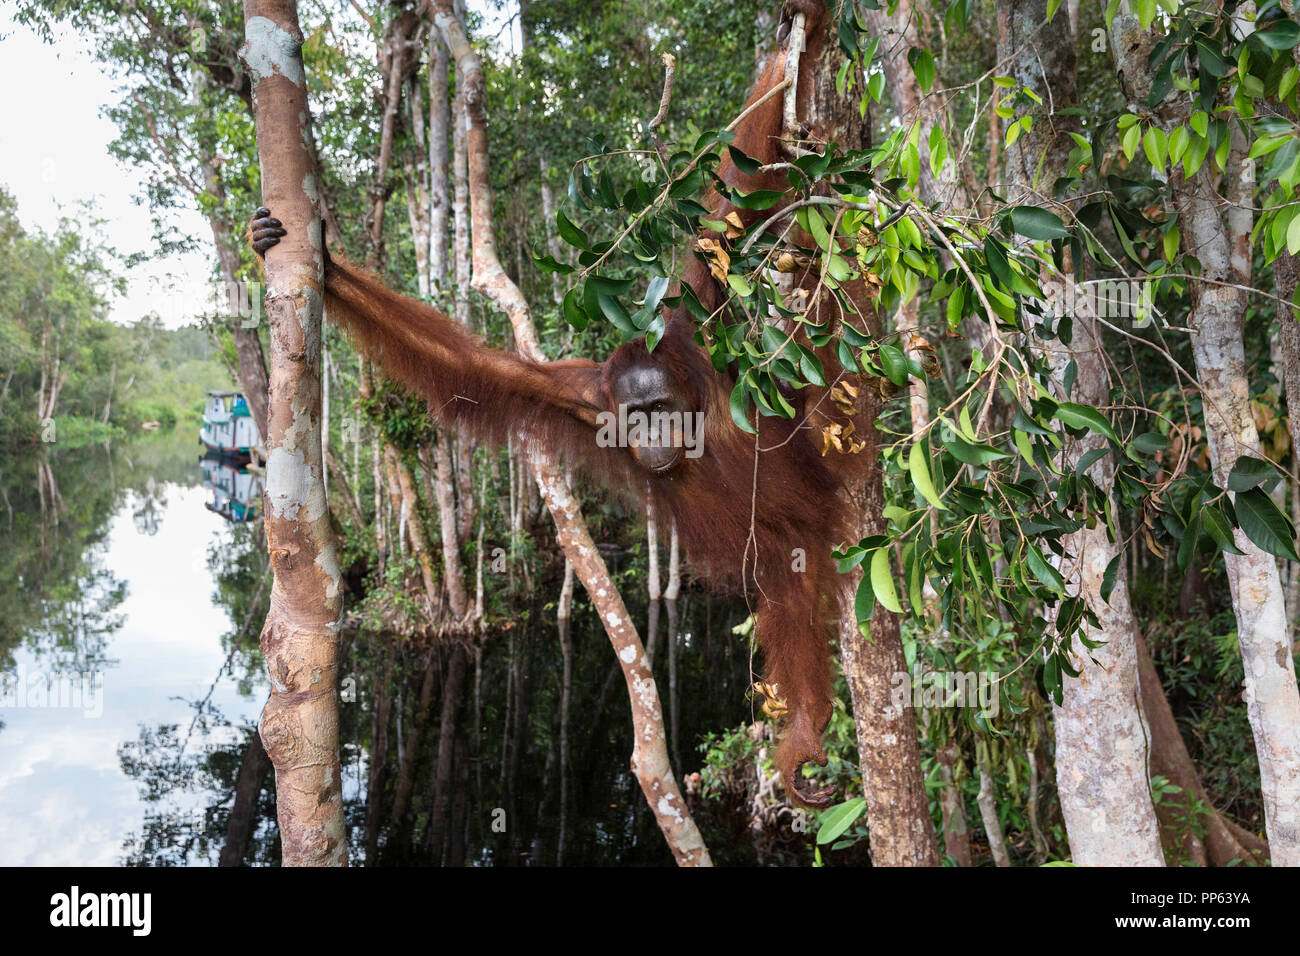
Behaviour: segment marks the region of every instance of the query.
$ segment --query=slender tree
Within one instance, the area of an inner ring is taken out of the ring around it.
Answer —
[[[270,611],[260,639],[272,688],[259,731],[276,773],[278,814],[285,865],[346,866],[348,848],[342,801],[338,732],[338,632],[342,609],[341,578],[322,477],[321,416],[321,332],[324,253],[317,179],[310,148],[311,130],[295,0],[246,0],[242,59],[253,80],[253,100],[264,201],[276,210],[290,234],[266,256],[267,290],[265,305],[272,341],[265,500],[266,532],[274,578]]]

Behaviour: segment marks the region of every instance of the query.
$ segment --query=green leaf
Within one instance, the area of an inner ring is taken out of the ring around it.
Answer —
[[[577,287],[568,291],[562,300],[562,311],[565,319],[576,331],[582,331],[588,326],[588,318],[579,303],[579,293]]]
[[[730,197],[735,205],[741,208],[760,210],[770,208],[786,194],[780,190],[769,190],[761,189],[745,194],[733,189]]]
[[[853,823],[862,816],[866,809],[865,798],[859,797],[847,801],[824,812],[820,817],[820,825],[817,835],[817,844],[824,845],[833,842],[846,832]]]
[[[1045,209],[1035,206],[1019,206],[1012,209],[1009,214],[1012,227],[1016,233],[1038,240],[1052,240],[1066,237],[1070,234],[1059,217]]]
[[[738,294],[743,297],[747,297],[753,294],[754,289],[751,283],[742,275],[731,273],[727,277],[728,285]]]
[[[826,252],[832,251],[832,238],[825,220],[820,211],[815,207],[805,207],[796,214],[799,225],[809,232],[820,249]]]
[[[1033,454],[1033,449],[1031,441],[1027,433],[1019,429],[1013,429],[1013,438],[1017,448],[1027,465],[1032,468],[1035,466]]]
[[[1025,552],[1026,564],[1033,575],[1043,584],[1058,594],[1064,595],[1065,591],[1063,578],[1059,572],[1049,564],[1035,545],[1029,542],[1025,542],[1026,546]]]
[[[948,144],[946,136],[941,126],[936,123],[932,128],[929,138],[929,152],[930,164],[933,176],[938,179],[948,156]]]
[[[1286,232],[1286,246],[1289,254],[1294,255],[1300,252],[1300,215],[1295,215],[1291,220]]]
[[[1263,550],[1276,556],[1294,561],[1300,561],[1294,545],[1294,529],[1289,520],[1277,507],[1265,492],[1257,488],[1235,495],[1234,505],[1239,526],[1249,539]]]
[[[902,613],[903,609],[899,601],[892,578],[892,570],[890,562],[889,547],[884,547],[875,551],[872,556],[870,571],[872,585],[876,598],[884,608],[894,613]]]
[[[1278,99],[1285,101],[1291,93],[1297,86],[1298,81],[1300,81],[1300,70],[1293,66],[1286,71],[1279,82],[1278,93]]]
[[[826,259],[826,274],[840,282],[848,281],[857,277],[857,272],[851,267],[846,259],[837,253],[831,253]]]
[[[928,456],[922,443],[918,442],[913,444],[909,452],[909,472],[914,485],[925,500],[937,510],[944,511],[948,510],[941,500],[933,484],[929,469]]]
[[[892,345],[882,344],[879,348],[879,353],[886,376],[894,385],[901,387],[907,384],[908,370],[907,360],[900,349]]]
[[[1266,46],[1275,50],[1290,50],[1300,42],[1300,26],[1291,20],[1282,19],[1275,21],[1271,28],[1256,33],[1255,37]]]
[[[557,210],[556,218],[558,234],[566,242],[575,247],[586,251],[590,250],[590,241],[585,232],[573,223],[568,217],[563,210]]]
[[[933,57],[929,50],[921,48],[912,48],[908,50],[907,58],[913,69],[922,92],[928,93],[933,85],[935,78],[935,67]]]
[[[1160,129],[1154,126],[1149,126],[1143,138],[1143,150],[1154,169],[1164,171],[1167,155],[1167,141],[1166,134]]]
[[[1177,165],[1181,160],[1191,139],[1190,135],[1186,127],[1180,125],[1171,132],[1168,139],[1168,155],[1171,164]]]
[[[885,88],[885,75],[881,72],[877,72],[872,74],[868,82],[867,89],[870,96],[874,102],[880,102]]]
[[[1244,553],[1236,546],[1232,528],[1226,517],[1217,505],[1210,505],[1202,509],[1200,513],[1203,526],[1212,539],[1226,553],[1240,555]]]
[[[1109,562],[1104,572],[1100,592],[1101,599],[1108,604],[1117,582],[1117,578],[1124,552],[1118,552]]]
[[[1013,285],[1012,272],[1004,248],[994,237],[990,235],[985,238],[984,246],[985,256],[990,270],[993,274],[1005,287],[1009,288]]]
[[[1201,136],[1193,139],[1189,144],[1183,158],[1184,176],[1188,178],[1194,176],[1201,166],[1208,153],[1209,141],[1207,137]]]
[[[1181,239],[1181,235],[1180,231],[1176,226],[1172,226],[1164,235],[1162,241],[1162,248],[1166,262],[1172,262],[1176,258]]]
[[[1130,446],[1142,454],[1152,454],[1168,446],[1168,438],[1157,432],[1148,432],[1137,436],[1132,441]]]
[[[1121,147],[1126,158],[1131,161],[1134,157],[1141,140],[1141,128],[1137,125],[1132,125],[1125,130],[1121,139]]]
[[[571,274],[575,268],[557,260],[549,254],[538,255],[534,254],[533,259],[536,267],[542,271],[560,274]]]
[[[1209,42],[1202,38],[1198,37],[1195,43],[1199,61],[1202,68],[1212,76],[1219,78],[1225,76],[1231,67],[1229,62],[1223,58],[1220,51],[1211,46]]]
[[[749,414],[750,400],[745,378],[743,375],[737,382],[730,395],[730,411],[733,422],[743,431],[750,434],[757,434],[757,429],[749,422]]]
[[[1269,462],[1253,457],[1244,455],[1239,457],[1230,472],[1227,483],[1228,490],[1235,492],[1242,492],[1250,490],[1267,482],[1271,483],[1281,478],[1276,468]]]
[[[800,353],[799,367],[804,377],[811,385],[826,387],[827,383],[824,372],[824,368],[820,359],[817,355],[807,348],[802,346],[797,346]]]
[[[1010,457],[1010,456],[989,445],[972,443],[966,441],[955,434],[951,439],[944,440],[943,445],[955,458],[966,464],[983,467],[994,461]]]
[[[738,170],[747,175],[754,175],[758,170],[761,164],[734,146],[728,145],[728,150],[731,160]]]
[[[1119,438],[1105,417],[1096,409],[1090,406],[1067,402],[1059,405],[1053,417],[1060,420],[1070,428],[1086,428],[1119,444]]]
[[[860,580],[856,591],[854,604],[855,610],[855,617],[863,634],[867,635],[867,630],[863,625],[871,620],[874,614],[876,600],[872,586],[870,575],[864,574]]]

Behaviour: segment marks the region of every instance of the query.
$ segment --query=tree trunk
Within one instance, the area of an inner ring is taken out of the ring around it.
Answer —
[[[685,773],[680,746],[679,725],[679,697],[678,662],[680,634],[677,602],[681,586],[680,547],[675,521],[671,526],[669,552],[668,584],[664,592],[664,601],[667,613],[667,636],[669,660],[669,720],[671,753],[678,773]]]
[[[679,792],[668,758],[658,692],[637,632],[582,519],[578,504],[558,468],[540,447],[529,445],[529,462],[557,528],[557,539],[591,597],[623,667],[633,712],[634,740],[632,768],[679,865],[711,865],[707,848]],[[486,123],[485,83],[478,57],[471,47],[450,0],[434,0],[434,20],[458,66],[458,87],[464,90],[467,170],[473,227],[473,285],[506,312],[513,329],[517,348],[527,359],[544,360],[526,301],[502,269],[493,238]]]
[[[266,255],[267,313],[272,333],[271,394],[266,441],[265,527],[274,579],[269,612],[260,640],[273,690],[262,714],[261,737],[275,768],[283,861],[287,865],[347,865],[348,850],[342,803],[338,734],[338,633],[342,613],[341,579],[321,475],[320,404],[321,311],[324,263],[315,172],[308,146],[311,136],[296,5],[292,0],[245,0],[245,42],[240,55],[251,77],[264,201],[285,224],[289,234]]]
[[[647,496],[646,503],[646,530],[648,563],[647,586],[647,624],[646,653],[647,663],[652,671],[658,641],[658,627],[661,593],[661,581],[659,569],[658,525],[652,500]]]
[[[429,113],[430,277],[435,294],[445,281],[448,273],[449,233],[448,120],[451,112],[448,99],[449,55],[441,37],[436,34],[429,41]]]
[[[569,759],[569,721],[572,684],[573,648],[571,637],[571,620],[574,585],[574,573],[572,564],[566,557],[563,583],[557,606],[557,628],[563,663],[560,706],[559,757],[559,814],[556,856],[556,866],[562,866],[567,836]]]
[[[1300,324],[1294,308],[1289,309],[1279,304],[1277,310],[1277,318],[1280,330],[1279,343],[1282,361],[1282,379],[1286,401],[1292,447],[1290,482],[1291,498],[1290,505],[1292,522],[1300,521],[1300,422]],[[1290,303],[1300,282],[1300,258],[1284,252],[1273,263],[1275,287],[1275,295]],[[1293,624],[1300,613],[1300,567],[1293,565],[1285,605],[1289,623]]]
[[[990,768],[987,742],[981,741],[977,746],[976,756],[980,785],[977,797],[977,802],[992,856],[997,867],[1010,867],[1011,863],[998,813],[992,772]]]
[[[1245,698],[1258,756],[1269,846],[1274,865],[1300,865],[1300,703],[1280,575],[1276,561],[1238,529],[1234,540],[1242,555],[1224,554],[1245,674]],[[1184,249],[1201,262],[1201,281],[1192,283],[1191,345],[1203,399],[1206,434],[1214,480],[1222,488],[1240,455],[1263,456],[1250,407],[1247,371],[1242,333],[1248,304],[1243,291],[1220,283],[1233,282],[1232,240],[1220,212],[1223,200],[1218,193],[1210,162],[1205,163],[1190,182],[1176,172],[1170,181]],[[1145,103],[1150,87],[1147,58],[1154,39],[1132,15],[1122,14],[1112,22],[1111,45],[1129,97]],[[1169,97],[1157,113],[1164,123],[1182,121]]]
[[[915,713],[909,699],[901,708],[892,703],[893,675],[908,672],[897,616],[877,606],[871,625],[871,640],[867,639],[857,625],[852,600],[843,599],[839,627],[841,654],[852,703],[871,838],[872,861],[879,866],[938,866],[940,861],[924,785]],[[839,94],[833,81],[845,59],[836,42],[821,43],[819,57],[804,57],[799,69],[811,71],[813,95],[797,118],[826,140],[848,149],[862,148],[868,144],[869,131],[858,108],[859,92]],[[877,463],[861,486],[847,490],[843,505],[859,518],[861,536],[885,531],[883,474]],[[878,436],[873,426],[864,436],[867,445],[860,454],[876,459]],[[846,580],[846,586],[855,587],[862,571],[859,567]],[[827,16],[818,29],[833,30],[834,18]],[[865,316],[878,333],[879,317]]]
[[[959,750],[955,742],[949,741],[936,749],[935,758],[939,768],[938,781],[941,786],[939,797],[944,830],[944,853],[953,859],[958,866],[970,867],[972,863],[969,826],[966,819],[964,794],[955,776],[955,771]]]
[[[1189,860],[1194,861],[1197,855],[1195,844],[1203,842],[1205,861],[1214,866],[1230,866],[1234,860],[1261,862],[1267,859],[1267,846],[1263,841],[1241,829],[1213,808],[1178,728],[1144,638],[1138,634],[1137,653],[1140,691],[1151,734],[1151,771],[1181,788],[1181,793],[1168,795],[1161,801],[1161,817],[1165,826],[1179,841]],[[1199,822],[1207,828],[1204,840],[1200,841],[1190,829],[1188,808],[1196,805],[1209,808],[1209,814]]]
[[[1119,552],[1104,520],[1063,537],[1062,544],[1070,559],[1057,561],[1068,590],[1087,597],[1101,627],[1086,629],[1089,639],[1105,642],[1098,648],[1073,654],[1079,678],[1064,677],[1063,703],[1054,708],[1058,792],[1074,862],[1083,865],[1163,865],[1164,861],[1148,777],[1148,735],[1137,690],[1136,627],[1122,561],[1109,603],[1099,599],[1103,575]],[[1077,105],[1077,69],[1072,32],[1047,23],[1046,0],[1000,0],[998,7],[998,53],[1009,75],[1043,97],[1034,125],[1005,149],[1006,180],[1016,186],[1014,201],[1033,205],[1066,170],[1077,119],[1051,114]],[[1054,341],[1048,357],[1058,382],[1073,359],[1078,373],[1072,393],[1061,398],[1104,407],[1109,393],[1104,347],[1096,317],[1081,309],[1074,316],[1074,335],[1067,349]],[[1067,440],[1061,456],[1062,468],[1074,471],[1083,456],[1106,447],[1105,439],[1091,434],[1082,440]],[[1113,462],[1105,455],[1087,470],[1098,488],[1109,489],[1113,481]],[[1072,283],[1072,264],[1066,255],[1062,281]],[[1086,295],[1069,300],[1087,303]]]

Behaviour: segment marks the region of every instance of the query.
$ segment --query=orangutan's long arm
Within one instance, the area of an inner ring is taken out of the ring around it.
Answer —
[[[349,263],[330,257],[326,266],[325,312],[328,318],[350,330],[362,346],[387,374],[427,398],[434,414],[444,422],[464,422],[480,437],[501,443],[519,427],[535,440],[572,443],[576,440],[594,441],[592,434],[603,406],[600,388],[601,370],[598,364],[583,359],[541,364],[486,346],[454,320],[431,306],[388,289],[376,278]],[[264,209],[259,209],[250,229],[254,249],[262,254],[278,242],[284,228]]]

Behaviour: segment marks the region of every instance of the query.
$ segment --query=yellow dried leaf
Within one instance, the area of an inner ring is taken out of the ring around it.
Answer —
[[[1165,556],[1165,551],[1157,543],[1153,538],[1148,530],[1144,526],[1143,531],[1143,535],[1146,545],[1153,555],[1163,560]]]
[[[830,397],[833,404],[848,416],[857,411],[858,387],[848,382],[839,382],[831,390]]]
[[[754,695],[763,699],[762,710],[769,717],[775,719],[785,716],[788,711],[788,707],[779,695],[777,685],[761,681],[754,682],[751,689]]]
[[[720,241],[709,238],[699,238],[696,245],[708,258],[711,275],[720,282],[725,282],[728,273],[730,262],[729,254]]]

